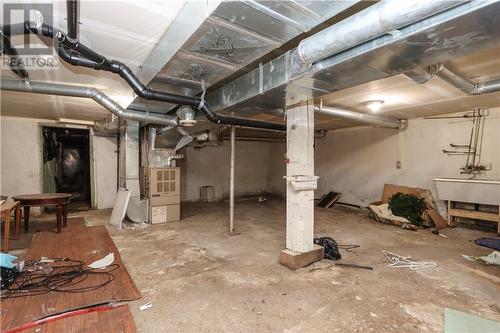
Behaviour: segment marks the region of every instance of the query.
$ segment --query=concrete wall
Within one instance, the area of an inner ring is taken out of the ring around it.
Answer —
[[[42,190],[42,169],[41,167],[42,157],[41,136],[38,124],[41,120],[30,119],[26,118],[0,117],[1,137],[1,194],[11,196],[16,194],[29,193],[40,193]]]
[[[181,200],[186,201],[195,201],[200,199],[200,186],[214,186],[215,199],[218,200],[228,196],[229,192],[230,145],[230,141],[225,141],[222,145],[215,147],[207,147],[199,150],[189,147],[184,150],[185,159],[176,165],[181,166]],[[235,170],[235,195],[256,194],[268,191],[269,155],[270,144],[266,142],[252,142],[236,141],[236,147]]]
[[[285,197],[286,193],[286,183],[283,178],[286,174],[286,143],[275,142],[269,144],[269,161],[268,180],[268,184],[267,191],[272,194],[273,194]]]
[[[375,128],[355,128],[330,132],[324,139],[317,140],[315,153],[316,175],[320,176],[316,198],[329,191],[343,192],[341,202],[365,206],[372,202],[380,199],[384,183],[390,183],[431,189],[437,200],[433,179],[437,177],[469,177],[460,173],[460,167],[465,165],[466,159],[465,155],[449,156],[443,153],[441,149],[449,149],[450,143],[461,144],[468,144],[472,122],[465,119],[445,119],[435,120],[415,119],[409,121],[408,128],[400,133],[394,130]],[[492,164],[492,170],[477,178],[500,179],[500,107],[491,111],[485,122],[482,156],[483,164]],[[401,161],[402,169],[396,168],[397,161]],[[440,202],[441,210],[444,205]]]
[[[12,117],[0,117],[1,135],[1,179],[0,188],[1,194],[10,196],[23,193],[42,193],[42,141],[40,131],[40,124],[54,124],[54,121],[28,118]],[[113,206],[116,193],[116,139],[92,137],[93,149],[94,171],[96,190],[97,208],[109,208]]]

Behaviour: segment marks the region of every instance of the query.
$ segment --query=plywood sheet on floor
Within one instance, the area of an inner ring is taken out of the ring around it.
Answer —
[[[109,332],[132,333],[136,332],[134,321],[128,305],[123,305],[107,311],[101,312],[93,312],[65,318],[40,325],[28,330],[23,331],[29,333],[53,333],[60,332],[69,333],[86,332],[90,333],[95,332]]]
[[[7,299],[1,302],[2,311],[1,315],[2,329],[8,329],[47,316],[75,309],[108,302],[134,300],[140,298],[140,294],[124,265],[117,249],[104,226],[85,227],[82,218],[68,220],[68,226],[59,234],[52,232],[37,232],[33,237],[32,243],[23,259],[38,259],[42,257],[55,258],[69,258],[83,261],[88,264],[105,256],[110,252],[114,253],[115,259],[114,263],[119,264],[120,268],[114,271],[115,280],[103,287],[96,290],[80,293],[53,293],[35,296]],[[81,286],[98,284],[105,277],[98,275],[94,275],[81,283]]]

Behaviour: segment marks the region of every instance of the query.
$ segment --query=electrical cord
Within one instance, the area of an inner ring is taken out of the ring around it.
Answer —
[[[359,246],[361,245],[349,244],[338,244],[338,248],[341,249],[345,250],[347,252],[352,252],[353,249],[361,247]]]
[[[33,296],[45,294],[51,292],[55,292],[76,293],[92,291],[104,287],[115,279],[114,275],[110,273],[121,267],[117,264],[112,264],[103,269],[98,269],[86,268],[83,261],[66,258],[58,258],[47,260],[34,260],[26,261],[23,270],[11,285],[2,291],[0,295],[0,299]],[[91,277],[97,277],[95,283],[89,283],[81,284]]]

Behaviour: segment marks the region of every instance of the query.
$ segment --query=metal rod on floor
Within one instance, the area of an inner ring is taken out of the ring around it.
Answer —
[[[230,224],[229,231],[230,233],[234,232],[234,179],[235,157],[235,142],[236,138],[235,131],[235,126],[231,126],[230,138],[231,144],[230,155],[231,153],[230,160],[230,215]]]

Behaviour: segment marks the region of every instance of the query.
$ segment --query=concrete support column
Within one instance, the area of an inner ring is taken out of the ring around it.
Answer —
[[[286,185],[287,192],[286,203],[286,248],[280,253],[280,263],[293,269],[305,266],[323,257],[323,247],[318,247],[313,243],[314,233],[314,191],[317,186],[317,178],[314,174],[314,105],[306,105],[287,110],[287,160]]]
[[[229,199],[230,203],[230,220],[229,233],[234,233],[234,187],[235,165],[235,126],[231,126],[230,139],[231,137],[230,143],[231,141],[230,152],[230,197]]]

